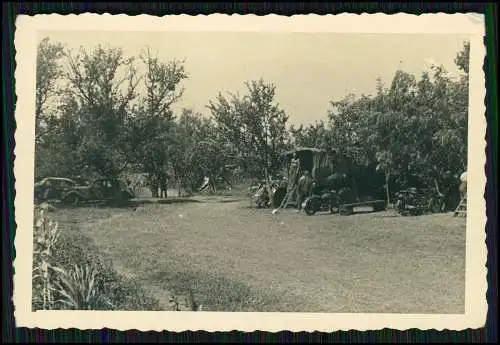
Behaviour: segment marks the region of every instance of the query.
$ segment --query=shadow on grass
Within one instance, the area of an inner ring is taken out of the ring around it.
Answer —
[[[197,203],[201,201],[193,198],[167,198],[165,199],[159,199],[155,201],[148,203],[167,204],[186,203]],[[143,204],[145,203],[141,201],[137,201],[137,204]]]
[[[196,203],[201,201],[196,199],[190,198],[169,198],[165,199],[137,199],[118,201],[103,201],[87,202],[76,204],[54,203],[53,205],[59,209],[73,209],[86,208],[93,207],[102,209],[106,208],[121,209],[119,208],[127,209],[149,204],[166,204],[189,203]]]
[[[221,200],[218,202],[223,203],[235,203],[243,201],[243,199],[227,199],[225,200]]]
[[[251,205],[243,205],[240,207],[238,208],[245,209],[251,209],[260,210],[264,210],[268,209],[271,213],[273,209],[269,208],[260,207],[260,208],[255,205],[249,206]]]
[[[242,283],[225,277],[218,276],[204,272],[177,272],[161,271],[151,275],[148,279],[157,282],[173,293],[181,295],[188,295],[190,290],[193,292],[196,303],[203,304],[203,310],[208,311],[249,312],[270,311],[268,307],[284,305],[284,302],[280,296],[273,296],[265,291],[258,291],[254,290]],[[288,309],[291,307],[284,307]]]
[[[336,213],[331,213],[328,211],[326,211],[318,212],[313,215],[308,215],[304,212],[302,211],[300,214],[304,216],[310,217],[325,216],[330,216],[330,217],[334,216],[338,216],[340,214]]]

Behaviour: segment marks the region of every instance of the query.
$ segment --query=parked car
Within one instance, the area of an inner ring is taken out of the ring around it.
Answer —
[[[34,195],[35,203],[46,201],[60,201],[66,194],[70,190],[74,189],[78,184],[73,180],[68,178],[56,177],[47,177],[38,182],[35,183],[34,188]]]
[[[66,193],[63,199],[63,202],[69,204],[77,204],[82,202],[103,201],[122,201],[129,200],[135,197],[134,193],[129,189],[125,183],[117,179],[111,179],[103,178],[92,181],[89,185],[79,186],[75,186]]]

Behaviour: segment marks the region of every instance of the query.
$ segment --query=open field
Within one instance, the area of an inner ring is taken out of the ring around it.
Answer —
[[[92,239],[100,252],[112,260],[117,270],[124,275],[136,278],[166,307],[171,294],[185,294],[192,289],[198,302],[203,304],[203,310],[232,311],[330,312],[443,313],[463,313],[465,284],[465,220],[442,214],[417,217],[397,217],[391,211],[347,216],[320,214],[310,217],[288,210],[273,216],[270,210],[249,209],[249,201],[235,202],[207,202],[172,204],[147,204],[134,211],[130,208],[105,208],[85,207],[57,210],[52,216],[64,222],[76,222],[77,227],[71,231],[82,231]]]

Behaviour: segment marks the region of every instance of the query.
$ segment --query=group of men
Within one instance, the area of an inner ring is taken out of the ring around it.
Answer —
[[[148,184],[150,188],[151,192],[153,198],[167,198],[168,178],[166,174],[167,173],[158,173],[156,174],[150,174],[148,177]]]

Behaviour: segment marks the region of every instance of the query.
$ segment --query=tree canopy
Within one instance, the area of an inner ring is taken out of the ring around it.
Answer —
[[[289,125],[289,116],[276,101],[276,85],[262,79],[245,81],[245,94],[220,93],[207,103],[207,115],[184,109],[177,114],[172,106],[183,97],[183,83],[189,76],[183,60],[163,61],[147,48],[137,58],[125,56],[120,48],[99,46],[92,50],[68,51],[60,44],[44,38],[38,46],[36,87],[36,176],[93,174],[115,178],[125,171],[135,169],[150,174],[166,173],[181,185],[194,187],[205,176],[217,177],[227,165],[239,166],[247,177],[260,178],[274,174],[281,169],[279,157],[282,152],[294,145],[326,149],[347,163],[351,171],[364,171],[385,176],[386,181],[400,185],[415,183],[429,185],[445,171],[459,173],[467,168],[467,150],[469,43],[465,42],[454,61],[462,74],[454,78],[440,65],[418,76],[398,69],[387,87],[378,79],[375,95],[348,96],[331,100],[324,119],[305,126]]]

